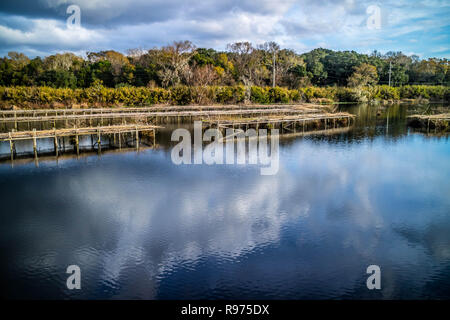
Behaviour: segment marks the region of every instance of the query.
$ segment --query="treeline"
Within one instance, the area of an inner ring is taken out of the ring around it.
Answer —
[[[85,58],[69,53],[52,55],[44,58],[38,57],[31,59],[21,53],[11,52],[5,57],[0,59],[0,86],[44,86],[56,88],[87,88],[101,84],[108,88],[134,87],[167,88],[183,85],[196,87],[209,86],[231,86],[282,87],[290,89],[298,89],[312,86],[363,87],[389,84],[389,75],[393,87],[416,84],[448,86],[450,84],[449,63],[448,59],[435,59],[422,60],[415,56],[408,56],[400,52],[389,52],[383,55],[375,51],[369,55],[348,51],[339,52],[323,49],[316,49],[304,54],[298,54],[288,49],[282,49],[275,43],[271,42],[256,46],[246,42],[230,44],[225,52],[212,49],[198,48],[188,41],[174,43],[165,47],[148,50],[133,49],[124,54],[114,51],[89,52]]]
[[[0,87],[0,107],[9,109],[14,105],[22,107],[46,107],[50,106],[56,108],[90,106],[137,106],[159,104],[173,104],[177,105],[198,104],[211,104],[254,103],[260,104],[301,102],[317,102],[321,103],[340,102],[362,102],[366,101],[412,99],[420,98],[436,100],[450,100],[450,86],[411,86],[391,87],[384,85],[353,88],[343,87],[307,87],[296,89],[264,87],[238,85],[234,86],[178,86],[167,88],[130,87],[108,88],[98,84],[88,88],[78,89],[42,87]]]

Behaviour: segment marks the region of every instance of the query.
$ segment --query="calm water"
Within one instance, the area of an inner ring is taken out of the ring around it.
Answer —
[[[450,298],[450,147],[448,137],[428,137],[408,131],[405,124],[406,107],[392,106],[386,115],[386,109],[364,106],[349,107],[350,111],[358,115],[356,127],[347,133],[330,136],[299,137],[281,141],[279,173],[274,176],[261,176],[258,166],[220,165],[176,166],[171,162],[169,145],[157,150],[112,154],[46,162],[0,166],[0,199],[2,204],[0,231],[0,272],[2,296],[13,298],[86,298],[103,299],[118,298],[169,299],[225,298],[246,299],[409,299]],[[82,289],[77,291],[66,290],[66,267],[73,264],[81,266]],[[366,287],[366,267],[372,264],[380,265],[382,291],[369,291]]]

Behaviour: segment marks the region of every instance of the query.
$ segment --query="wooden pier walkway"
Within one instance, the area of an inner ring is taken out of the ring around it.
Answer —
[[[187,117],[191,118],[210,117],[243,116],[254,116],[272,114],[287,114],[310,113],[316,113],[316,109],[305,109],[300,110],[289,108],[278,108],[276,109],[259,109],[237,110],[220,110],[198,111],[188,111],[142,112],[134,112],[118,113],[114,112],[108,113],[95,113],[60,115],[49,115],[45,116],[36,115],[32,116],[10,117],[0,118],[0,123],[12,123],[45,122],[98,119],[109,119],[142,118],[146,119],[151,118],[174,118]]]
[[[58,156],[59,144],[59,139],[65,137],[73,137],[75,142],[75,149],[78,155],[79,153],[79,137],[88,135],[92,137],[96,135],[97,139],[96,143],[99,151],[101,151],[101,135],[113,135],[116,142],[116,135],[118,136],[119,148],[121,147],[122,134],[127,133],[134,134],[134,138],[136,142],[136,148],[139,149],[139,132],[149,132],[151,137],[153,140],[153,146],[156,146],[156,129],[162,128],[162,127],[151,125],[118,125],[116,126],[83,127],[81,128],[70,128],[47,130],[18,131],[14,131],[6,133],[0,133],[0,142],[5,141],[9,141],[10,147],[11,160],[13,160],[16,153],[15,148],[15,142],[22,140],[33,140],[33,153],[36,158],[38,154],[37,143],[37,139],[54,139],[54,145],[55,155]]]
[[[261,128],[273,128],[277,127],[281,129],[280,133],[284,133],[286,131],[296,133],[297,128],[301,127],[302,131],[308,130],[308,125],[313,129],[325,129],[323,130],[342,127],[349,127],[355,116],[348,113],[324,113],[320,114],[309,114],[263,118],[251,119],[239,119],[222,121],[218,120],[203,120],[207,127],[211,128],[226,129],[230,128],[237,129],[246,129],[253,128],[257,130]]]
[[[349,128],[355,116],[348,113],[332,113],[332,107],[309,104],[294,104],[290,105],[233,105],[211,106],[168,106],[125,108],[81,109],[12,110],[0,111],[0,130],[0,142],[9,142],[11,161],[17,156],[16,147],[16,142],[24,140],[33,140],[33,151],[35,159],[42,152],[37,145],[37,139],[53,139],[54,145],[54,152],[57,158],[60,150],[60,138],[65,145],[65,137],[70,137],[70,144],[78,155],[80,150],[79,137],[84,136],[91,136],[91,150],[95,150],[95,146],[101,151],[102,141],[101,136],[109,136],[109,145],[122,147],[122,140],[132,138],[131,145],[139,149],[140,141],[140,134],[151,142],[146,145],[156,146],[156,130],[161,128],[157,123],[181,123],[181,119],[190,121],[197,120],[202,120],[206,128],[218,128],[222,130],[228,128],[248,129],[253,128],[280,128],[281,134],[323,130],[327,131],[338,128]],[[32,129],[31,123],[38,123],[40,130]],[[27,130],[23,130],[21,123],[28,123]],[[107,119],[108,127],[102,124]],[[125,145],[130,141],[126,140]]]
[[[419,115],[419,114],[408,116],[408,126],[425,130],[429,132],[431,128],[435,132],[450,132],[450,127],[449,123],[450,119],[450,113],[442,113],[444,114],[424,115]]]
[[[155,112],[174,111],[201,111],[214,110],[218,111],[223,110],[241,110],[264,109],[307,109],[318,112],[330,107],[325,105],[307,104],[275,104],[265,105],[256,104],[252,105],[205,105],[169,106],[161,105],[146,107],[120,107],[100,108],[60,109],[36,109],[30,110],[26,109],[12,110],[0,110],[0,120],[8,117],[43,116],[60,115],[64,116],[69,115],[90,114],[125,113]]]

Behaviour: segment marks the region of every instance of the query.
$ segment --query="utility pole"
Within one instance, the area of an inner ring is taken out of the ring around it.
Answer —
[[[392,65],[390,60],[389,71],[389,86],[391,86],[391,69]]]

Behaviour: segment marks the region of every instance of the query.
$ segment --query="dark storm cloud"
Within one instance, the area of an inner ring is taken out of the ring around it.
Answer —
[[[38,18],[55,18],[55,14],[56,12],[54,8],[50,8],[44,1],[36,0],[38,1],[20,0],[2,0],[0,3],[0,12],[5,14],[12,15],[18,15],[27,17]]]
[[[152,22],[163,21],[176,16],[179,10],[179,3],[173,0],[133,1],[98,1],[94,0],[90,1],[78,0],[67,1],[49,0],[28,1],[26,0],[3,0],[0,4],[0,12],[12,15],[17,15],[32,18],[46,18],[63,20],[69,15],[65,12],[69,6],[73,4],[78,5],[81,10],[83,23],[90,26],[111,26],[125,24],[147,23]]]
[[[139,0],[130,1],[116,0],[105,1],[93,0],[40,0],[31,2],[26,0],[3,0],[0,4],[0,12],[12,15],[18,15],[33,18],[40,18],[63,19],[67,16],[66,11],[68,6],[74,4],[79,6],[81,10],[83,23],[89,26],[110,26],[131,25],[166,21],[172,19],[179,18],[201,20],[215,18],[219,19],[229,12],[246,12],[254,14],[272,14],[279,10],[283,2],[288,3],[293,1],[279,1],[265,0],[261,1],[245,0],[218,1],[212,0],[183,1],[175,0],[153,0],[149,1]]]

